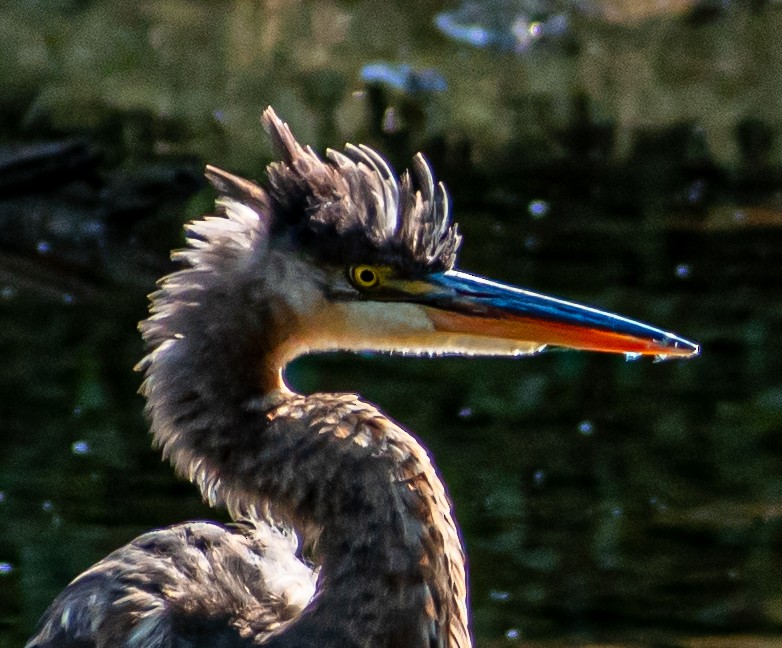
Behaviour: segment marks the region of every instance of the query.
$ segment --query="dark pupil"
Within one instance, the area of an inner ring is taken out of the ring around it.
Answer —
[[[375,275],[373,271],[369,269],[362,269],[359,274],[359,278],[362,283],[368,284],[373,283],[375,279]]]

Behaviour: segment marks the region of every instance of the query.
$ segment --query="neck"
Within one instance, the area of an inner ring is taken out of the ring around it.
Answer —
[[[302,645],[391,646],[469,646],[463,553],[445,489],[423,447],[412,436],[354,395],[318,394],[306,397],[280,389],[269,391],[270,362],[275,350],[265,333],[276,310],[262,304],[259,308],[251,293],[274,279],[264,273],[222,281],[211,272],[192,269],[171,276],[154,299],[158,314],[144,324],[144,336],[152,350],[144,363],[147,376],[144,387],[155,443],[181,474],[195,482],[211,505],[225,505],[234,518],[267,515],[294,528],[321,566],[317,595],[300,616],[268,644],[272,646]]]

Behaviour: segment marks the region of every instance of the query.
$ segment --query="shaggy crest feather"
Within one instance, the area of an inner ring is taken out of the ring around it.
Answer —
[[[450,207],[444,184],[435,182],[428,161],[419,153],[413,158],[413,172],[405,171],[399,181],[385,159],[368,146],[347,144],[344,153],[328,149],[325,162],[308,146],[299,145],[286,122],[281,121],[271,107],[263,113],[263,124],[282,160],[267,167],[271,196],[287,217],[289,225],[297,228],[306,236],[318,236],[320,250],[331,247],[336,259],[350,258],[356,262],[385,262],[408,270],[435,271],[450,269],[455,263],[460,240],[456,225],[450,223]],[[329,237],[333,246],[323,246],[323,237]]]
[[[216,205],[217,216],[210,216],[190,222],[186,227],[186,241],[189,247],[172,253],[172,259],[183,262],[193,268],[212,269],[217,265],[225,263],[226,259],[233,260],[247,253],[260,240],[265,238],[266,220],[262,211],[256,211],[260,205],[247,204],[227,195],[217,198]]]
[[[255,183],[210,165],[206,169],[206,176],[221,195],[217,200],[215,214],[189,223],[186,228],[187,247],[174,253],[173,258],[191,268],[209,270],[220,264],[234,261],[254,248],[261,250],[271,233],[291,230],[299,235],[299,243],[317,255],[355,263],[386,263],[409,273],[442,271],[454,267],[461,238],[456,224],[451,224],[450,205],[444,184],[435,182],[428,161],[419,153],[413,158],[412,173],[406,170],[399,180],[383,157],[368,146],[347,144],[344,153],[328,148],[325,162],[308,146],[301,146],[288,127],[270,107],[263,112],[263,124],[282,159],[267,166],[269,191]],[[175,275],[166,281],[166,289],[175,290]]]

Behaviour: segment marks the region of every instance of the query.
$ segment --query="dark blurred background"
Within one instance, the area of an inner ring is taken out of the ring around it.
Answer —
[[[193,486],[179,481],[150,448],[133,366],[143,352],[135,328],[156,278],[170,269],[167,250],[181,244],[181,223],[209,210],[214,195],[201,178],[205,161],[260,180],[271,154],[259,125],[260,111],[271,103],[301,139],[321,151],[351,141],[372,144],[401,169],[422,149],[450,189],[465,240],[460,265],[467,270],[629,314],[702,343],[701,358],[657,363],[590,354],[554,353],[518,360],[434,360],[336,355],[298,361],[288,374],[300,390],[357,391],[423,437],[451,488],[470,557],[474,627],[479,646],[782,647],[782,155],[778,138],[782,120],[782,2],[770,0],[410,0],[406,2],[254,0],[8,0],[0,5],[0,646],[20,646],[56,593],[84,568],[144,530],[194,518],[226,518],[202,505]]]

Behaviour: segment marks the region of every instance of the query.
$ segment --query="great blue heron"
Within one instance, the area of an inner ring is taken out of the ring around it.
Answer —
[[[698,353],[698,346],[675,335],[622,317],[453,270],[461,237],[450,220],[448,197],[420,153],[413,159],[413,172],[397,178],[386,162],[369,147],[348,145],[343,153],[329,150],[324,161],[297,140],[269,107],[262,120],[282,160],[268,165],[268,188],[210,166],[205,173],[220,194],[215,215],[189,224],[186,248],[173,255],[186,266],[163,279],[151,299],[151,316],[140,325],[149,353],[140,365],[154,443],[180,474],[195,482],[208,504],[226,507],[238,526],[229,528],[207,522],[186,523],[142,535],[77,577],[49,607],[28,647],[308,647],[463,648],[471,646],[463,549],[446,490],[421,442],[354,394],[296,394],[283,379],[285,363],[302,354],[330,350],[376,350],[414,354],[519,355],[537,352],[549,345],[610,352],[685,357]]]

